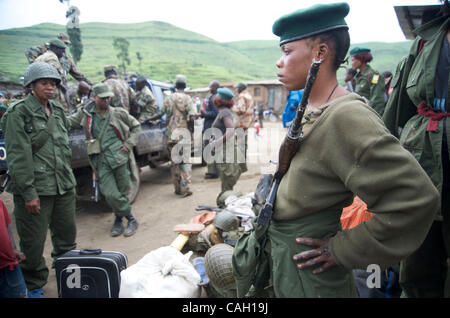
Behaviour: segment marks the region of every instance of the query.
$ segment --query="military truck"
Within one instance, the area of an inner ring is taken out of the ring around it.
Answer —
[[[146,123],[142,125],[142,129],[138,143],[134,148],[134,153],[137,165],[143,167],[148,165],[153,168],[169,161],[169,155],[163,140],[165,131],[165,123],[164,116],[159,123],[155,124]],[[89,163],[85,141],[85,135],[83,129],[74,129],[69,132],[69,141],[72,152],[72,168],[77,181],[77,194],[79,199],[94,199],[95,193],[92,170]],[[169,91],[173,89],[172,85],[166,83],[148,79],[147,85],[154,95],[158,109],[161,107],[164,101],[165,91]],[[0,175],[5,176],[7,171],[6,157],[7,157],[3,135],[0,129]],[[130,202],[134,202],[139,191],[140,185],[140,180],[131,187],[129,195]],[[134,82],[129,82],[130,86],[135,90]]]

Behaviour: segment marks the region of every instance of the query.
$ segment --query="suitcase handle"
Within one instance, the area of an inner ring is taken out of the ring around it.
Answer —
[[[102,250],[100,249],[82,249],[84,250],[80,250],[79,254],[82,255],[97,255],[102,253]]]

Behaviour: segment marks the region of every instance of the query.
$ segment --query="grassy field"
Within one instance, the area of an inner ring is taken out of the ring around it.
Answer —
[[[188,86],[195,88],[207,86],[213,78],[223,82],[273,79],[276,73],[275,62],[281,57],[277,41],[245,41],[222,43],[199,34],[188,31],[160,21],[153,21],[143,23],[127,24],[93,23],[81,24],[81,33],[83,45],[83,54],[78,66],[86,76],[95,82],[103,80],[103,66],[109,64],[119,65],[113,45],[113,37],[125,37],[130,43],[129,52],[131,63],[126,69],[160,81],[172,81],[179,72],[188,76]],[[0,31],[0,79],[18,82],[28,64],[24,52],[29,47],[42,44],[66,29],[64,25],[46,23],[29,27],[4,30]],[[364,45],[370,47],[375,57],[372,66],[380,72],[388,70],[393,72],[400,58],[408,52],[410,41],[395,43],[363,43],[351,45]],[[143,58],[140,68],[136,53],[140,53]],[[343,70],[338,73],[341,81],[344,74]]]

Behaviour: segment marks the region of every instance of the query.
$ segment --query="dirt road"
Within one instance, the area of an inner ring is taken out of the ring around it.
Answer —
[[[176,224],[187,223],[195,216],[205,211],[194,211],[198,205],[207,205],[216,206],[216,199],[221,187],[219,179],[205,180],[204,176],[206,168],[199,165],[193,165],[192,185],[193,195],[186,198],[181,198],[174,194],[174,188],[171,181],[169,164],[153,169],[144,167],[141,172],[141,187],[140,192],[132,207],[132,212],[136,217],[140,224],[135,235],[127,238],[123,236],[114,238],[109,235],[113,223],[114,217],[108,205],[82,201],[77,202],[77,249],[92,248],[99,248],[103,250],[124,252],[127,256],[129,266],[135,263],[148,253],[160,247],[169,245],[178,235],[172,230]],[[245,193],[254,192],[262,171],[264,173],[274,170],[274,166],[267,163],[277,158],[277,144],[285,133],[281,127],[281,123],[269,123],[264,126],[272,129],[272,140],[267,139],[269,132],[263,131],[258,138],[252,131],[249,135],[249,154],[251,158],[255,159],[255,154],[262,151],[266,154],[256,162],[248,164],[249,170],[241,176],[234,189]],[[51,268],[47,285],[43,288],[45,297],[50,298],[58,297],[55,273]],[[50,237],[48,233],[44,254],[48,267],[52,261],[50,255],[52,247]],[[5,202],[11,217],[13,212],[12,196],[7,193],[0,195]],[[14,233],[17,245],[19,241],[13,224]]]

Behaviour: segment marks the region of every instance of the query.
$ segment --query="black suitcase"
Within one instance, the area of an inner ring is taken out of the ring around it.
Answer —
[[[83,250],[73,250],[64,254],[55,261],[55,269],[57,281],[58,292],[59,298],[118,298],[120,286],[120,272],[127,268],[127,257],[123,253],[111,251],[103,251],[99,249],[85,249]]]

